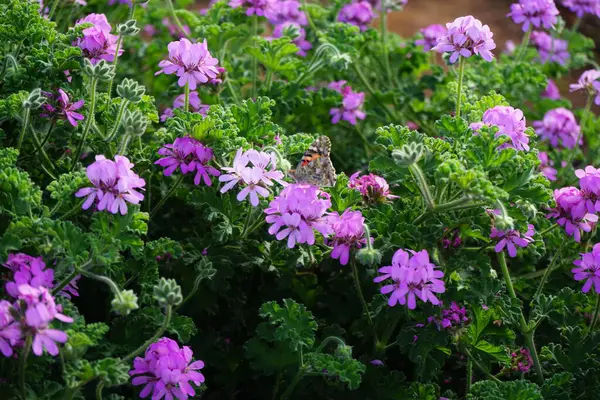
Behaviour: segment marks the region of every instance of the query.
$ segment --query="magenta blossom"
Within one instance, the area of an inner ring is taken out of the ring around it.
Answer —
[[[237,8],[242,7],[246,9],[246,15],[249,16],[255,15],[260,16],[267,16],[271,14],[271,10],[278,7],[278,3],[276,3],[276,0],[230,0],[228,5],[233,8]]]
[[[271,225],[268,231],[270,235],[275,235],[277,240],[287,239],[288,248],[293,248],[297,244],[305,243],[312,246],[315,242],[314,230],[320,232],[323,236],[327,236],[333,232],[325,214],[327,209],[332,205],[328,194],[311,185],[299,184],[292,184],[283,189],[280,194],[271,201],[268,208],[263,211],[267,214],[266,222]]]
[[[55,96],[50,93],[44,93],[48,98],[50,100],[42,105],[44,112],[39,115],[42,117],[57,119],[67,119],[72,126],[77,127],[79,121],[83,120],[84,116],[75,111],[84,106],[84,100],[80,100],[74,103],[71,103],[69,97],[62,89],[58,89],[58,94]],[[55,105],[51,104],[52,101]]]
[[[400,197],[391,194],[387,181],[382,177],[372,174],[364,175],[360,176],[360,172],[357,172],[350,176],[348,184],[348,188],[358,190],[361,194],[364,202],[368,204],[372,204],[394,199]]]
[[[550,62],[555,62],[561,65],[566,65],[566,64],[570,57],[568,49],[568,42],[560,39],[554,38],[546,32],[538,31],[534,31],[531,35],[531,43],[537,50],[539,54],[541,63],[544,64]]]
[[[518,352],[511,352],[511,369],[515,372],[527,373],[531,368],[533,364],[533,360],[528,349],[524,348],[520,348]]]
[[[553,167],[554,163],[552,159],[551,160],[546,152],[538,152],[538,158],[540,161],[540,171],[548,180],[553,181],[557,181],[557,170]]]
[[[104,14],[89,14],[88,16],[76,22],[75,26],[87,23],[94,25],[83,30],[83,37],[76,40],[73,44],[81,49],[84,56],[90,60],[93,65],[102,60],[112,62],[117,55],[116,50],[116,44],[119,37],[110,33],[112,29]],[[123,49],[120,48],[118,55],[122,55]]]
[[[392,281],[381,287],[380,292],[384,294],[392,293],[388,301],[389,306],[394,306],[399,303],[401,305],[407,305],[409,309],[416,309],[416,298],[418,298],[425,303],[429,302],[435,306],[441,303],[434,293],[441,293],[445,292],[445,285],[443,279],[444,273],[436,268],[438,267],[429,261],[429,253],[425,250],[417,252],[410,250],[406,251],[401,249],[394,254],[391,266],[386,266],[379,269],[381,275],[373,280],[377,283],[387,281],[388,279]]]
[[[362,109],[364,104],[365,92],[354,92],[350,86],[345,86],[342,90],[343,102],[343,108],[333,108],[329,111],[332,116],[332,123],[337,124],[342,119],[348,122],[352,125],[357,125],[357,119],[364,120],[366,115]]]
[[[271,24],[275,25],[275,26],[286,23],[294,23],[301,26],[307,25],[308,21],[305,13],[301,9],[301,3],[295,0],[283,0],[281,1],[277,1],[276,5],[267,9],[265,15]]]
[[[483,122],[471,124],[471,128],[476,131],[480,129],[483,125],[499,127],[494,137],[508,136],[511,140],[498,147],[498,151],[509,147],[518,150],[527,151],[530,149],[529,144],[529,138],[525,132],[526,126],[526,121],[522,111],[508,106],[497,106],[487,110],[483,115]]]
[[[521,233],[517,230],[500,231],[494,227],[491,228],[490,238],[498,241],[495,247],[495,251],[499,253],[503,251],[506,246],[506,248],[510,257],[516,257],[517,253],[516,245],[517,246],[524,248],[534,241],[533,236],[535,232],[533,224],[528,224],[528,229],[526,233],[521,236]]]
[[[350,258],[350,253],[353,248],[361,248],[366,242],[364,235],[364,218],[360,211],[353,211],[346,209],[341,216],[336,212],[330,213],[328,217],[328,222],[333,232],[333,236],[328,244],[334,247],[331,256],[334,259],[339,259],[341,265],[347,265]]]
[[[189,110],[192,112],[196,112],[200,114],[204,117],[206,117],[210,108],[209,105],[202,104],[198,92],[194,90],[189,92]],[[167,121],[165,120],[174,116],[173,109],[183,109],[185,102],[185,94],[181,94],[175,98],[173,104],[173,108],[166,108],[160,118],[161,122]]]
[[[577,15],[578,18],[582,18],[586,14],[591,14],[596,16],[600,18],[600,0],[563,0],[562,4]]]
[[[519,2],[511,5],[511,12],[506,15],[511,17],[516,24],[523,24],[522,29],[525,32],[529,30],[531,26],[538,28],[552,29],[557,21],[557,16],[560,14],[553,0],[519,0]]]
[[[591,232],[593,226],[598,220],[598,216],[587,212],[586,201],[581,191],[574,187],[565,187],[554,191],[554,198],[556,203],[556,207],[549,210],[548,218],[555,218],[557,223],[564,228],[566,233],[574,238],[575,242],[580,242],[582,232]]]
[[[561,97],[559,89],[555,82],[551,79],[548,79],[548,82],[546,87],[544,91],[541,95],[541,97],[546,98],[553,100],[559,100]]]
[[[204,368],[204,361],[193,361],[193,352],[188,346],[180,348],[176,341],[164,337],[149,346],[146,350],[144,357],[136,357],[133,362],[133,369],[129,371],[129,375],[133,376],[132,383],[135,386],[145,385],[139,395],[142,399],[152,394],[152,399],[159,400],[163,398],[185,400],[196,395],[191,383],[198,387],[205,381],[205,377],[198,371]]]
[[[595,100],[595,104],[600,105],[600,70],[588,70],[583,72],[576,84],[570,84],[570,92],[581,90],[585,90],[591,96],[596,96]]]
[[[579,169],[575,171],[576,176],[578,177],[581,190],[580,192],[585,203],[585,207],[588,213],[593,213],[600,212],[600,169],[597,169],[592,166],[586,166],[586,169]]]
[[[446,34],[447,30],[443,25],[437,24],[433,24],[421,29],[420,32],[422,34],[423,38],[415,41],[415,45],[419,46],[423,46],[423,51],[429,51],[437,45],[439,40]]]
[[[160,61],[158,65],[162,68],[154,74],[158,75],[162,73],[169,74],[175,74],[179,77],[178,84],[181,87],[188,85],[190,90],[196,90],[198,83],[202,84],[207,82],[218,75],[217,65],[219,61],[211,55],[208,49],[206,39],[201,43],[192,43],[183,37],[181,40],[169,43],[168,48],[169,53],[168,59]]]
[[[442,53],[447,52],[452,53],[449,60],[452,63],[456,62],[460,56],[467,58],[473,55],[480,55],[485,61],[492,61],[493,57],[491,50],[495,49],[496,45],[493,39],[493,35],[488,25],[484,25],[477,19],[472,16],[458,17],[452,22],[446,24],[447,32],[439,39],[437,45],[431,49]]]
[[[592,252],[584,253],[581,254],[581,258],[573,262],[577,267],[571,270],[576,281],[585,281],[582,290],[585,294],[593,287],[596,293],[600,295],[600,243],[594,245]]]
[[[21,284],[26,284],[36,288],[43,287],[52,288],[54,285],[54,271],[51,269],[46,269],[46,265],[41,257],[34,257],[21,253],[16,254],[9,254],[7,261],[4,266],[12,270],[14,274],[13,281],[6,282],[6,293],[17,299],[19,293],[18,288]]]
[[[5,300],[0,300],[0,352],[6,357],[11,357],[13,354],[13,349],[21,339],[21,329],[19,325],[15,320],[11,311],[13,308],[9,302]]]
[[[580,134],[580,128],[573,114],[570,110],[561,107],[548,111],[544,116],[543,121],[534,121],[533,125],[537,133],[541,136],[543,140],[548,141],[554,147],[562,147],[571,149],[576,146],[576,142]],[[579,144],[583,144],[581,139]]]
[[[456,329],[461,327],[465,325],[469,321],[465,307],[460,307],[457,303],[453,301],[448,309],[443,309],[441,316],[437,315],[431,316],[427,318],[428,323],[435,323],[439,329]]]
[[[207,164],[213,159],[213,152],[211,148],[206,147],[197,140],[190,137],[176,138],[173,144],[166,144],[158,152],[159,155],[165,156],[154,163],[164,167],[164,176],[170,176],[178,169],[184,174],[196,171],[196,176],[194,180],[195,185],[199,185],[202,179],[207,186],[211,186],[212,182],[210,176],[220,176],[220,172],[215,168]]]
[[[376,16],[376,15],[373,11],[371,4],[367,1],[364,0],[344,5],[337,16],[338,21],[347,23],[359,27],[361,31],[365,31]]]

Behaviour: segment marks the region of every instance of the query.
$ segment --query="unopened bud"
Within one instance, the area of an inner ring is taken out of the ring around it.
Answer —
[[[145,87],[132,80],[126,77],[117,87],[117,92],[119,96],[133,103],[137,103],[141,101],[142,97],[145,93]]]
[[[154,286],[153,290],[154,296],[158,303],[162,306],[176,306],[180,304],[183,300],[182,292],[180,287],[174,279],[169,279],[161,278],[158,284]]]
[[[23,108],[30,109],[36,109],[40,107],[46,100],[46,96],[42,95],[40,88],[36,88],[30,93],[28,97],[22,104]]]
[[[126,36],[133,36],[138,34],[140,30],[136,25],[136,21],[135,19],[131,19],[122,24],[117,25],[117,30],[121,35]]]
[[[125,134],[128,135],[140,136],[145,133],[148,123],[148,119],[137,110],[131,111],[126,109],[122,122],[122,126],[125,131]]]
[[[124,316],[128,315],[132,311],[138,309],[137,298],[136,294],[131,290],[123,290],[118,293],[116,293],[114,298],[111,302],[112,310],[117,314]]]
[[[405,167],[408,167],[418,162],[421,157],[422,157],[424,149],[423,145],[420,143],[412,142],[401,147],[403,148],[397,149],[392,151],[392,156],[397,165]]]

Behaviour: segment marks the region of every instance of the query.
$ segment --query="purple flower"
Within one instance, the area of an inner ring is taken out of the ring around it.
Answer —
[[[50,93],[44,92],[50,101],[55,101],[54,106],[49,102],[44,103],[41,108],[45,111],[39,116],[48,118],[67,119],[72,126],[77,127],[79,121],[83,120],[84,116],[74,111],[84,106],[84,100],[80,100],[74,103],[71,103],[69,97],[62,89],[58,89],[58,94],[55,96]]]
[[[348,188],[358,190],[361,194],[364,202],[368,204],[372,204],[398,198],[399,196],[392,195],[389,189],[389,186],[386,180],[382,177],[372,174],[364,175],[360,176],[360,172],[357,172],[350,176],[348,184]]]
[[[201,43],[192,44],[188,39],[183,39],[169,43],[168,48],[169,53],[168,59],[160,61],[158,65],[162,68],[154,74],[158,75],[162,73],[169,74],[175,74],[179,77],[178,84],[181,87],[188,85],[190,90],[195,90],[198,84],[206,83],[211,79],[216,77],[218,73],[217,67],[218,61],[216,58],[212,57],[208,49],[206,39]]]
[[[518,230],[501,231],[492,226],[491,231],[490,238],[498,241],[495,247],[495,251],[499,253],[503,251],[506,246],[506,248],[510,257],[516,257],[517,253],[516,245],[517,246],[524,248],[534,241],[533,236],[535,232],[533,224],[528,224],[528,230],[521,238],[521,234]]]
[[[195,396],[195,391],[190,382],[199,387],[205,380],[203,374],[198,371],[204,368],[204,361],[193,361],[193,354],[191,349],[184,345],[182,349],[174,340],[164,337],[149,346],[146,350],[144,357],[136,357],[133,362],[133,369],[129,371],[130,376],[138,375],[131,380],[134,386],[145,385],[139,395],[142,399],[152,394],[152,399],[159,400],[163,398],[170,399],[176,398],[180,400],[188,399],[188,396]]]
[[[81,208],[85,210],[95,203],[98,211],[106,210],[111,213],[115,214],[119,212],[124,216],[127,212],[127,203],[138,204],[143,200],[144,196],[136,190],[145,187],[145,181],[131,170],[134,165],[125,157],[119,155],[115,156],[115,161],[109,160],[102,155],[96,155],[96,161],[87,167],[86,172],[89,180],[95,186],[80,189],[75,194],[76,197],[87,197]]]
[[[371,4],[367,1],[363,1],[353,2],[342,7],[337,17],[338,21],[347,23],[359,27],[361,31],[365,31],[376,15],[373,11]]]
[[[328,217],[328,221],[334,234],[328,244],[334,248],[330,256],[334,259],[339,259],[341,265],[347,265],[350,257],[350,253],[353,248],[361,248],[366,242],[364,235],[364,218],[360,211],[352,211],[348,207],[341,216],[336,212],[330,213]]]
[[[580,133],[580,128],[573,114],[570,110],[561,107],[548,111],[544,116],[543,121],[534,121],[533,125],[537,133],[541,136],[543,140],[548,141],[554,147],[560,146],[571,149],[575,147]],[[581,139],[579,144],[583,144]]]
[[[200,114],[204,117],[206,117],[210,108],[209,105],[202,104],[199,96],[197,91],[194,90],[189,92],[189,106],[191,112],[196,112]],[[160,118],[161,122],[167,121],[165,120],[174,116],[173,109],[179,108],[183,108],[185,103],[185,94],[181,94],[175,98],[173,104],[173,108],[166,108]]]
[[[472,130],[479,130],[483,125],[499,127],[494,137],[508,136],[511,140],[498,147],[498,151],[507,148],[512,148],[525,151],[529,151],[529,138],[525,132],[526,126],[526,122],[522,110],[507,106],[496,106],[486,111],[483,115],[483,120],[482,124],[478,123],[471,124]]]
[[[546,218],[555,218],[557,223],[561,226],[565,228],[565,232],[569,235],[573,237],[576,242],[580,242],[582,232],[590,232],[593,226],[598,220],[597,215],[587,212],[586,201],[581,191],[574,187],[565,187],[554,191],[554,198],[557,206],[550,211]]]
[[[437,24],[433,24],[421,29],[420,32],[424,37],[415,41],[415,45],[424,47],[424,51],[429,51],[437,45],[439,40],[446,34],[447,30],[443,25]]]
[[[284,0],[282,1],[277,1],[276,6],[267,9],[265,15],[269,22],[275,26],[286,23],[294,23],[303,26],[308,24],[306,14],[300,9],[301,3],[295,0]]]
[[[516,24],[523,24],[522,29],[525,32],[529,30],[532,24],[536,28],[552,29],[557,20],[559,13],[553,0],[519,0],[519,2],[511,5],[511,12],[506,15],[511,17]]]
[[[460,229],[455,229],[451,230],[448,228],[444,228],[444,236],[442,240],[442,244],[444,249],[455,248],[459,247],[462,243],[462,240],[460,236]]]
[[[590,96],[596,96],[595,100],[595,104],[600,105],[600,81],[598,81],[600,78],[600,70],[588,70],[583,72],[576,84],[570,84],[570,92],[581,90],[586,90]]]
[[[401,249],[394,254],[391,266],[386,266],[379,269],[379,271],[382,275],[374,279],[375,283],[391,280],[391,282],[381,287],[380,292],[384,294],[392,293],[388,301],[389,306],[394,306],[397,304],[403,305],[407,304],[409,309],[415,309],[417,297],[424,302],[429,302],[437,306],[440,302],[434,293],[441,293],[445,292],[445,284],[441,279],[444,275],[443,271],[436,270],[437,266],[430,262],[428,252],[425,250],[418,252],[411,250],[406,251]]]
[[[270,235],[275,235],[277,240],[287,239],[288,248],[293,248],[297,244],[307,243],[312,246],[315,242],[314,230],[320,232],[323,236],[327,236],[333,232],[325,215],[327,209],[332,205],[328,194],[311,185],[297,184],[292,184],[283,189],[280,194],[271,201],[268,208],[263,211],[267,214],[266,222],[271,225],[268,231]]]
[[[600,18],[600,0],[563,0],[562,4],[577,15],[578,18],[582,18],[585,13],[595,15]]]
[[[548,180],[553,181],[557,181],[557,169],[553,168],[554,162],[551,160],[546,152],[539,152],[538,157],[540,161],[540,171]]]
[[[384,365],[383,361],[382,361],[378,359],[374,359],[370,361],[370,365],[371,364],[375,366],[382,366]]]
[[[584,286],[582,288],[582,292],[587,293],[593,286],[596,293],[600,294],[600,243],[594,245],[592,252],[584,253],[581,254],[581,259],[576,260],[572,263],[578,267],[571,270],[576,281],[581,281],[585,280]]]
[[[595,168],[592,166],[588,166],[584,169],[580,169],[575,171],[576,176],[579,178],[579,183],[581,190],[580,192],[583,198],[587,212],[592,213],[600,212],[600,170]]]
[[[332,90],[336,91],[341,94],[345,85],[348,82],[344,80],[339,80],[341,81],[333,81],[328,84],[327,87],[328,88]]]
[[[188,25],[183,25],[183,33],[181,30],[176,24],[172,24],[169,18],[165,17],[161,21],[163,25],[167,28],[171,36],[178,38],[183,38],[187,35],[191,35],[191,31]]]
[[[453,63],[457,61],[459,56],[467,58],[475,54],[480,55],[485,61],[490,61],[494,58],[491,50],[495,49],[496,45],[493,39],[493,35],[488,25],[482,25],[482,22],[472,16],[458,17],[452,22],[446,24],[447,32],[439,39],[437,45],[432,49],[439,52],[452,52],[449,62]]]
[[[116,55],[116,44],[119,36],[110,34],[112,27],[108,22],[104,14],[89,14],[88,16],[76,22],[75,26],[85,23],[93,24],[93,26],[82,30],[83,37],[76,40],[73,45],[77,46],[82,49],[83,55],[90,60],[93,65],[102,59],[112,63]],[[123,49],[120,48],[118,55],[122,55]]]
[[[511,352],[511,369],[516,372],[527,373],[531,368],[533,364],[533,360],[528,349],[524,348],[520,348],[518,352]]]
[[[306,33],[304,29],[298,24],[293,22],[287,22],[276,26],[273,32],[273,36],[276,38],[281,38],[284,34],[284,30],[292,28],[297,32],[297,36],[293,39],[292,43],[296,45],[299,50],[295,53],[298,55],[304,57],[307,55],[307,51],[312,48],[312,44],[306,40]]]
[[[197,173],[194,181],[195,185],[199,185],[202,179],[207,186],[213,185],[210,176],[219,176],[220,172],[215,168],[207,164],[213,157],[213,152],[211,148],[206,147],[197,140],[190,137],[176,138],[173,144],[166,144],[158,152],[159,155],[165,156],[154,163],[165,168],[163,172],[165,176],[171,176],[178,168],[184,174],[196,171]]]
[[[512,54],[514,53],[516,49],[516,45],[514,41],[510,40],[507,40],[505,43],[505,49],[504,53],[507,54]]]
[[[18,288],[21,284],[26,284],[36,288],[43,287],[52,288],[54,285],[54,271],[51,269],[46,269],[46,265],[41,257],[36,258],[22,253],[16,254],[9,254],[7,262],[3,265],[13,271],[13,281],[6,282],[6,293],[17,299],[19,293]]]
[[[236,8],[243,7],[246,9],[246,15],[249,16],[255,15],[260,16],[265,16],[270,15],[272,9],[278,7],[280,3],[276,3],[276,0],[230,0],[229,4],[232,8]]]
[[[541,63],[544,64],[548,62],[555,62],[565,66],[570,57],[568,50],[568,42],[560,39],[554,38],[546,32],[538,31],[534,31],[531,35],[531,43],[537,50],[539,54]]]
[[[348,122],[352,125],[357,125],[357,118],[364,121],[366,115],[362,109],[364,102],[365,92],[353,92],[351,86],[345,86],[342,90],[343,102],[343,108],[333,108],[329,111],[332,116],[332,123],[337,124],[342,119]]]
[[[459,328],[465,325],[470,320],[466,315],[466,307],[460,307],[457,303],[453,301],[448,309],[443,309],[441,316],[437,315],[431,316],[427,319],[429,323],[435,323],[440,330],[440,328],[447,329],[454,329]]]
[[[546,87],[544,91],[541,95],[541,97],[546,98],[553,100],[559,100],[561,97],[559,89],[555,82],[551,79],[548,79],[548,82]]]
[[[6,357],[11,357],[13,354],[13,348],[21,340],[21,330],[19,324],[15,321],[11,312],[12,306],[7,300],[0,300],[0,352]]]

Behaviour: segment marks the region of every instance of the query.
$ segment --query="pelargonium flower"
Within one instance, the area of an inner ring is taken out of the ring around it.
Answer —
[[[551,79],[548,79],[548,82],[546,87],[544,91],[541,95],[542,98],[547,98],[553,100],[559,100],[561,97],[559,89],[555,82]]]
[[[165,176],[171,176],[178,168],[184,175],[190,172],[197,172],[194,182],[198,186],[202,179],[207,186],[213,185],[210,176],[220,176],[220,172],[215,168],[207,164],[213,157],[213,152],[211,148],[205,147],[202,143],[191,137],[176,138],[173,143],[164,145],[158,152],[159,155],[165,156],[154,163],[165,168],[163,172]]]
[[[429,51],[437,45],[439,40],[446,34],[447,30],[443,25],[437,24],[433,24],[419,30],[424,37],[415,41],[415,45],[419,46],[423,46],[424,51]]]
[[[343,89],[347,82],[346,80],[341,80],[339,81],[333,81],[328,84],[327,83],[327,88],[336,91],[341,94],[343,91]]]
[[[373,11],[371,4],[367,1],[363,0],[364,1],[353,2],[342,7],[337,17],[338,21],[347,23],[359,27],[361,31],[365,31],[376,15]]]
[[[526,348],[522,348],[517,352],[511,352],[511,369],[515,372],[527,373],[531,368],[533,364],[533,360],[528,349]]]
[[[491,50],[495,49],[496,45],[493,39],[493,35],[488,25],[484,25],[477,19],[472,16],[458,17],[452,22],[446,24],[447,31],[439,40],[436,46],[432,49],[440,52],[448,52],[452,53],[449,60],[452,63],[456,62],[460,56],[467,58],[475,54],[481,56],[485,61],[490,61],[494,58]]]
[[[123,49],[119,49],[118,55],[116,53],[116,44],[119,37],[110,33],[112,28],[104,14],[89,14],[84,18],[77,21],[75,26],[87,23],[93,24],[93,26],[82,30],[83,37],[76,40],[73,44],[82,50],[84,57],[90,59],[91,63],[95,64],[101,60],[105,60],[111,62],[114,60],[115,56],[122,55]]]
[[[133,362],[133,369],[129,371],[129,376],[134,376],[131,383],[135,386],[144,385],[139,397],[144,398],[152,394],[152,399],[171,399],[176,398],[182,400],[188,399],[188,396],[195,396],[195,391],[190,382],[199,387],[205,380],[204,375],[198,371],[205,367],[203,361],[193,361],[193,352],[188,346],[180,348],[176,341],[164,337],[149,346],[146,350],[144,357],[136,357]]]
[[[80,189],[75,194],[76,197],[87,197],[81,208],[87,210],[92,204],[96,204],[98,211],[106,210],[114,214],[119,212],[124,216],[127,212],[127,203],[138,204],[143,200],[144,196],[137,190],[145,187],[145,181],[130,169],[134,166],[126,157],[119,155],[115,156],[115,161],[109,160],[102,155],[96,155],[96,161],[87,167],[86,172],[89,180],[95,186]]]
[[[443,279],[444,273],[436,268],[438,267],[430,262],[427,250],[422,250],[418,252],[411,250],[407,251],[400,249],[394,254],[392,261],[392,265],[380,268],[379,272],[383,274],[373,280],[377,283],[391,280],[391,282],[381,287],[380,291],[383,295],[391,293],[388,303],[389,306],[394,306],[399,303],[401,305],[407,305],[409,309],[416,309],[416,298],[418,298],[425,303],[429,302],[436,306],[441,303],[434,293],[441,293],[445,292],[445,285]]]
[[[512,40],[507,40],[505,43],[505,48],[504,53],[507,54],[513,54],[515,51],[517,47],[514,41]]]
[[[334,259],[339,259],[341,265],[347,265],[350,257],[350,253],[353,248],[361,248],[366,242],[364,228],[364,218],[360,211],[351,211],[351,209],[347,209],[340,215],[336,212],[330,213],[327,218],[333,232],[333,235],[328,244],[334,247],[331,256]]]
[[[276,0],[230,0],[228,5],[233,8],[237,8],[242,7],[246,9],[246,15],[249,16],[255,15],[260,16],[265,16],[269,14],[271,9],[278,7],[278,3],[276,3]]]
[[[523,24],[522,29],[525,32],[529,30],[532,25],[536,28],[552,29],[557,20],[559,13],[553,0],[519,0],[518,3],[511,4],[511,12],[507,14],[516,24]]]
[[[44,103],[42,106],[44,112],[40,114],[41,117],[57,119],[67,119],[72,126],[77,127],[79,121],[83,120],[84,116],[75,111],[83,107],[84,103],[83,99],[71,104],[69,97],[62,89],[58,89],[58,93],[55,97],[52,93],[44,92],[49,101]]]
[[[548,180],[553,181],[557,181],[557,170],[553,167],[554,163],[552,159],[551,160],[546,152],[538,152],[538,158],[540,161],[540,171]]]
[[[570,92],[581,90],[586,90],[590,96],[596,95],[595,102],[598,105],[600,105],[600,70],[588,70],[583,72],[576,84],[570,84]]]
[[[579,169],[575,171],[575,175],[579,178],[579,183],[581,190],[580,192],[585,203],[585,207],[588,213],[595,213],[600,211],[600,169],[597,169],[592,166],[586,166],[586,169]]]
[[[164,17],[161,22],[163,26],[165,26],[168,30],[171,36],[178,38],[185,38],[185,37],[190,35],[191,31],[188,25],[182,25],[183,31],[181,30],[177,24],[173,24],[168,17]]]
[[[267,187],[273,186],[273,180],[284,186],[287,184],[283,181],[284,174],[280,171],[276,170],[277,165],[276,157],[274,153],[261,152],[251,149],[245,152],[240,148],[237,152],[233,162],[233,166],[221,168],[228,173],[220,176],[218,181],[227,183],[221,188],[220,192],[224,193],[230,190],[239,183],[243,186],[237,197],[238,201],[243,201],[246,197],[250,197],[250,202],[255,208],[259,203],[259,196],[264,197],[268,197],[270,193]]]
[[[495,126],[499,128],[494,137],[504,136],[508,136],[511,140],[498,147],[498,151],[507,148],[512,148],[525,151],[529,151],[529,138],[525,132],[526,126],[526,121],[522,111],[508,106],[496,106],[486,111],[483,115],[482,123],[475,123],[470,125],[473,130],[479,130],[483,125],[490,126]]]
[[[204,117],[206,117],[210,108],[209,105],[202,104],[198,92],[194,90],[189,92],[189,110],[192,112],[196,112],[200,114]],[[173,108],[166,108],[160,118],[161,122],[167,121],[165,119],[171,118],[174,114],[172,109],[183,108],[185,103],[185,94],[181,94],[175,98],[173,104]]]
[[[34,257],[21,253],[16,254],[9,254],[7,262],[3,265],[13,271],[13,281],[6,282],[6,293],[15,298],[18,296],[18,285],[27,284],[37,288],[42,287],[52,288],[54,285],[54,271],[51,269],[46,269],[46,265],[41,257]]]
[[[577,123],[575,117],[571,111],[565,108],[560,107],[549,111],[545,114],[542,121],[534,121],[533,125],[537,133],[541,136],[543,140],[547,141],[554,147],[560,146],[571,149],[575,147],[580,134],[580,127]],[[583,144],[581,139],[579,144]]]
[[[364,103],[365,93],[363,92],[354,92],[350,86],[346,86],[342,89],[343,103],[343,108],[333,108],[329,111],[332,116],[332,123],[337,124],[342,119],[353,125],[357,125],[357,119],[364,120],[366,116],[365,112],[362,109]]]
[[[295,0],[284,0],[282,1],[277,1],[276,5],[267,9],[265,15],[269,22],[275,26],[286,23],[294,23],[303,26],[308,24],[307,16],[301,9],[301,3]]]
[[[268,233],[276,236],[277,241],[287,238],[287,246],[292,249],[297,244],[305,243],[312,246],[315,242],[314,230],[320,232],[324,237],[332,233],[332,229],[327,220],[326,211],[332,205],[328,194],[311,185],[301,184],[292,184],[283,189],[278,196],[271,201],[268,208],[263,211],[267,214],[266,221],[270,225]]]
[[[287,22],[276,26],[273,32],[273,37],[278,38],[284,36],[284,30],[289,29],[293,29],[297,32],[297,36],[291,42],[296,45],[299,50],[295,53],[298,55],[304,57],[307,55],[307,51],[312,48],[312,44],[306,40],[306,33],[304,29],[298,24],[291,22]]]
[[[444,233],[442,241],[442,245],[444,249],[455,248],[459,247],[463,243],[461,238],[459,229],[454,229],[450,230],[449,228],[444,228]]]
[[[428,323],[435,323],[440,330],[440,328],[447,329],[455,329],[464,326],[470,320],[466,315],[466,307],[460,307],[457,303],[453,301],[448,309],[442,309],[442,315],[437,315],[431,316],[427,318]]]
[[[596,243],[591,252],[585,253],[581,253],[581,259],[576,260],[572,263],[578,267],[571,270],[576,281],[585,281],[582,291],[586,294],[593,286],[596,293],[600,294],[600,243]]]
[[[0,352],[6,357],[11,357],[13,354],[13,348],[20,340],[22,335],[20,325],[15,321],[11,312],[12,304],[5,300],[0,300]]]
[[[196,43],[192,44],[189,40],[183,38],[179,40],[169,43],[168,48],[169,53],[168,59],[160,61],[158,65],[162,68],[154,74],[158,75],[162,73],[169,74],[175,74],[179,77],[178,84],[181,87],[188,85],[190,90],[195,90],[198,83],[202,84],[217,76],[218,72],[217,68],[218,60],[212,56],[208,49],[206,39],[201,43]]]
[[[565,65],[570,57],[568,49],[568,41],[554,38],[546,32],[540,31],[533,31],[531,35],[531,43],[537,50],[539,54],[541,63],[544,64],[548,62],[555,62],[561,65]]]
[[[387,181],[382,177],[372,174],[364,175],[360,176],[360,172],[357,172],[350,176],[348,184],[348,188],[358,190],[361,194],[364,202],[368,204],[372,204],[398,198],[400,196],[392,195],[391,193]]]
[[[590,232],[593,226],[598,220],[598,216],[594,214],[587,212],[586,202],[581,191],[574,187],[565,187],[554,191],[554,198],[556,203],[556,207],[549,210],[549,214],[547,214],[547,218],[555,218],[557,223],[561,226],[565,228],[565,232],[569,235],[573,237],[576,242],[580,242],[582,232]]]
[[[582,18],[586,14],[590,14],[595,15],[600,18],[600,0],[563,0],[562,2],[563,6],[567,7],[568,9],[576,14],[578,18]]]
[[[534,225],[528,223],[528,229],[526,233],[521,236],[521,233],[517,230],[501,231],[492,226],[491,231],[490,238],[498,241],[495,247],[495,252],[500,253],[506,248],[510,257],[516,257],[517,253],[516,245],[517,246],[524,248],[534,241],[533,236],[535,232]]]

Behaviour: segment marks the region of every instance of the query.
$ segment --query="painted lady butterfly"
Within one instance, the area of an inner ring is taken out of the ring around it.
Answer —
[[[336,172],[330,158],[331,142],[327,136],[321,136],[313,142],[305,152],[300,163],[295,170],[290,170],[290,175],[295,179],[297,183],[306,183],[321,187],[332,186],[336,183]]]

